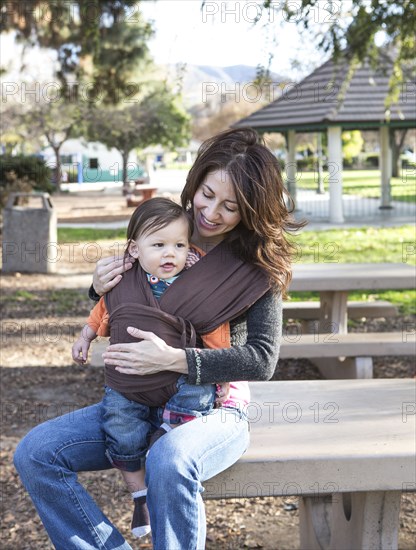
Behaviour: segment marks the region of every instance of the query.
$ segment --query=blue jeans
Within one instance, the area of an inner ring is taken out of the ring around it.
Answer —
[[[102,427],[103,407],[100,403],[46,422],[32,429],[17,446],[14,459],[16,468],[37,509],[52,542],[57,550],[113,549],[122,550],[132,549],[97,505],[77,479],[77,472],[110,469],[111,465],[106,456],[105,437]],[[165,435],[156,442],[148,454],[146,465],[146,479],[148,487],[148,504],[151,521],[154,550],[202,550],[205,545],[205,519],[201,483],[227,468],[237,461],[247,448],[249,439],[248,424],[243,413],[230,409],[217,409],[208,415],[184,424]],[[154,408],[150,411],[149,422],[157,428],[161,421],[161,409]]]
[[[112,465],[122,470],[133,472],[143,468],[148,445],[148,437],[152,430],[152,424],[149,420],[150,416],[150,407],[130,400],[115,390],[106,386],[103,401],[104,412],[103,417],[103,428],[106,435],[107,455]],[[177,382],[178,392],[170,398],[165,407],[164,418],[172,419],[174,424],[179,424],[189,419],[202,416],[212,411],[215,397],[215,387],[212,383],[199,386],[187,384],[187,376],[182,375]]]
[[[186,419],[186,417],[199,417],[207,414],[213,410],[215,398],[216,388],[215,384],[195,385],[188,384],[188,377],[182,374],[177,381],[177,386],[178,392],[169,399],[165,406],[164,419],[170,419],[172,424],[178,424],[182,423],[181,416]]]
[[[139,470],[144,467],[145,458],[148,446],[147,438],[152,430],[152,424],[150,420],[150,408],[134,401],[129,400],[112,388],[106,387],[102,403],[103,409],[103,430],[105,434],[106,448],[106,455],[113,466],[125,471],[132,472]]]

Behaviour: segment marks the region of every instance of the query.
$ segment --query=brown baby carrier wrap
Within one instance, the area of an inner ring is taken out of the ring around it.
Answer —
[[[205,334],[211,332],[220,325],[242,314],[266,292],[270,286],[268,276],[258,267],[244,262],[237,258],[226,243],[221,243],[187,270],[167,288],[159,300],[154,297],[145,273],[137,261],[130,270],[125,272],[120,283],[104,296],[109,316],[110,344],[136,342],[141,341],[129,334],[126,329],[131,326],[155,333],[169,345],[178,348],[195,347],[197,334]],[[163,406],[176,392],[176,383],[180,374],[170,371],[141,376],[130,375],[118,372],[113,365],[105,365],[106,384],[121,393],[129,399],[150,406]]]

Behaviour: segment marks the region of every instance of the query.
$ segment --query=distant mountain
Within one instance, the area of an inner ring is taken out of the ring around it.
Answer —
[[[244,65],[235,65],[226,67],[199,65],[188,65],[183,66],[169,65],[163,67],[172,83],[181,79],[182,83],[182,91],[185,104],[187,108],[203,103],[208,99],[214,102],[221,102],[221,94],[243,93],[244,86],[254,81],[256,77],[256,67]],[[276,84],[289,81],[289,78],[275,73],[271,73],[272,82]]]

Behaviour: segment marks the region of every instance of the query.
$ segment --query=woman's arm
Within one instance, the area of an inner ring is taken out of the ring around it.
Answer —
[[[189,383],[194,384],[214,383],[223,381],[256,380],[268,380],[273,376],[278,360],[282,329],[282,298],[269,291],[261,298],[246,312],[246,331],[241,324],[236,327],[235,333],[231,336],[232,348],[216,350],[190,348],[185,350],[188,367]]]
[[[105,363],[115,365],[118,371],[126,374],[137,375],[146,375],[168,370],[184,374],[188,374],[188,369],[185,350],[170,346],[162,339],[152,332],[145,331],[132,327],[127,327],[127,332],[142,341],[135,343],[122,343],[110,345],[102,355]]]
[[[246,324],[230,323],[232,330],[231,338],[233,347],[226,349],[198,349],[192,348],[184,350],[170,347],[160,338],[154,334],[129,327],[127,332],[144,340],[138,343],[116,344],[109,346],[103,356],[105,363],[118,365],[117,370],[126,374],[151,374],[165,370],[170,370],[188,375],[191,384],[218,383],[224,381],[253,380],[269,380],[273,374],[277,363],[282,329],[282,299],[269,291],[246,312]]]
[[[122,274],[133,266],[134,259],[129,256],[126,260],[124,256],[120,257],[116,257],[110,256],[99,260],[96,265],[93,276],[93,284],[89,291],[89,297],[93,300],[98,301],[98,298],[110,290],[120,282],[122,278]]]

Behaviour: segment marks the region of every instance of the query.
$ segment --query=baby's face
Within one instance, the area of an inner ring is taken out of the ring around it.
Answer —
[[[129,247],[129,251],[132,256],[138,259],[142,268],[147,272],[161,279],[166,279],[175,276],[184,269],[189,248],[188,231],[188,223],[184,218],[179,218],[165,227],[150,233],[144,233],[136,240],[131,243]]]

